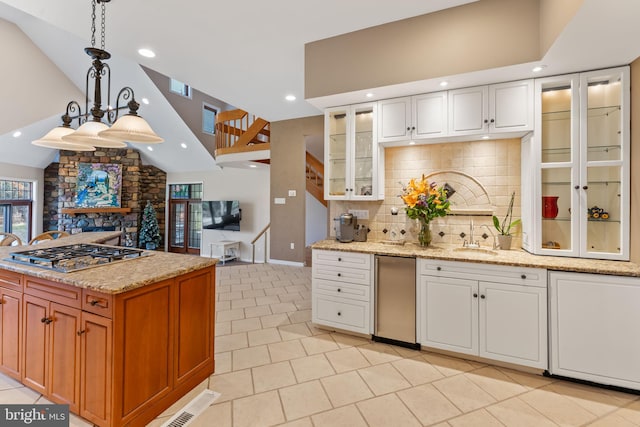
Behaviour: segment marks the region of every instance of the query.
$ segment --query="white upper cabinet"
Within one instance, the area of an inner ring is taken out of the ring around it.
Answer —
[[[531,200],[530,219],[523,222],[523,246],[532,253],[547,255],[622,260],[629,260],[629,137],[630,129],[629,106],[629,67],[612,69],[540,79],[536,79],[536,120],[534,136],[523,145],[523,174],[530,174],[522,180],[532,184],[523,187],[523,199]]]
[[[388,142],[405,141],[427,138],[443,137],[447,135],[447,92],[436,92],[417,96],[391,99],[378,102],[379,114],[379,121],[378,142],[384,143]]]
[[[449,136],[476,135],[481,135],[489,133],[525,132],[533,129],[534,119],[534,102],[533,79],[485,86],[480,86],[449,91]]]
[[[376,128],[377,117],[376,112],[376,102],[326,109],[325,117],[325,200],[377,200],[384,197],[384,187],[381,183],[384,178],[384,167],[379,167],[383,160],[383,150],[377,145]]]

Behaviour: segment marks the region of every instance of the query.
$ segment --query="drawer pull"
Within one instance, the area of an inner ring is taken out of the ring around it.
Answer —
[[[337,315],[340,316],[341,316],[341,312],[337,312]]]
[[[342,261],[342,258],[339,257],[338,260],[339,262]]]
[[[86,332],[86,330],[79,330],[77,333],[78,336],[80,336]]]
[[[339,288],[338,287],[337,292],[341,292],[341,288]]]
[[[481,299],[485,299],[487,297],[485,295],[481,295],[480,297]]]
[[[443,269],[439,266],[435,269],[437,269],[437,271],[441,271]]]
[[[521,277],[521,279],[526,279],[527,278],[526,274],[522,274]]]
[[[337,273],[337,276],[340,277],[341,277],[341,273]]]
[[[100,304],[101,301],[99,300],[92,300],[88,303],[92,306],[96,306],[100,308],[107,308],[107,306],[103,304]]]
[[[478,296],[477,292],[476,294],[475,292],[473,295],[474,298],[477,298]]]

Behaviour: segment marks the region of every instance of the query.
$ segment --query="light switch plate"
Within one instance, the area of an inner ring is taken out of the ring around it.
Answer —
[[[288,196],[291,197],[296,197],[296,190],[288,190]]]
[[[349,209],[348,212],[349,213],[353,214],[355,216],[359,219],[364,220],[368,220],[369,218],[369,210],[365,209],[363,210]]]
[[[274,204],[279,204],[283,205],[286,204],[286,199],[284,198],[274,198]]]

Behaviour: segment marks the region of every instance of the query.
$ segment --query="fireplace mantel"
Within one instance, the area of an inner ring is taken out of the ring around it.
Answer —
[[[120,213],[125,214],[131,212],[131,208],[126,208],[104,207],[97,207],[93,208],[62,208],[60,213],[71,215],[83,214],[92,213]]]

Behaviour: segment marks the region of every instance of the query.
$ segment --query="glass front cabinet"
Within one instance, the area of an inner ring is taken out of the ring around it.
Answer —
[[[384,186],[379,184],[383,182],[384,169],[378,166],[383,160],[384,151],[378,147],[376,133],[376,124],[377,118],[376,103],[367,103],[341,107],[329,108],[325,110],[325,191],[324,196],[326,200],[378,200],[384,198]]]
[[[629,151],[630,130],[629,99],[629,67],[618,68],[540,79],[535,82],[535,133],[526,143],[531,145],[528,150],[523,144],[523,173],[532,173],[528,179],[523,176],[523,196],[530,200],[530,217],[528,222],[523,209],[523,246],[531,252],[546,255],[622,260],[629,260]]]

